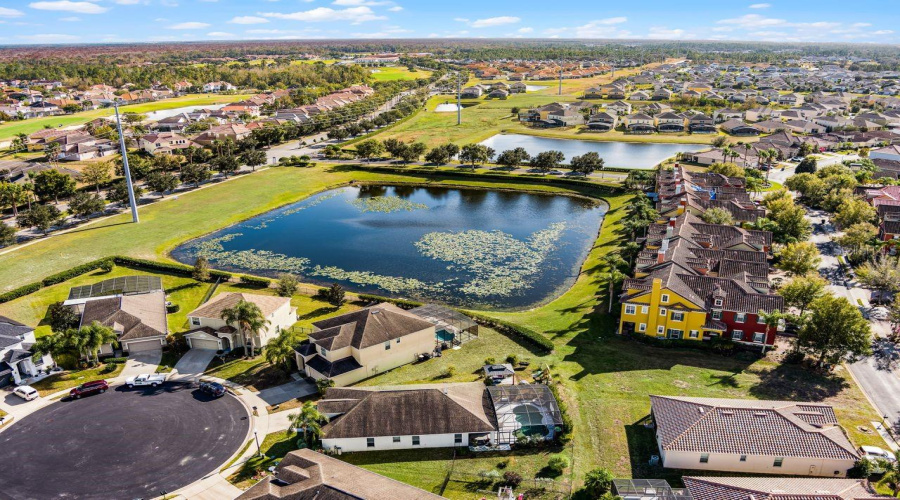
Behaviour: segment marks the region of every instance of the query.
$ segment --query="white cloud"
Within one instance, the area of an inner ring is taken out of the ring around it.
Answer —
[[[771,7],[771,4],[767,3],[754,3],[756,4],[752,4],[748,7],[751,9],[766,9]]]
[[[517,32],[523,34],[531,33],[535,30],[531,27],[524,27],[519,29],[518,28]]]
[[[226,32],[216,31],[214,32],[207,33],[207,36],[212,37],[223,38],[228,37],[233,39],[236,35]]]
[[[784,25],[788,22],[783,19],[769,18],[756,14],[749,14],[736,18],[723,19],[716,22],[718,24],[734,25],[745,28],[753,28]]]
[[[550,36],[550,38],[557,38],[561,35],[578,38],[625,38],[630,36],[631,32],[620,27],[618,25],[627,22],[627,17],[620,16],[594,20],[580,26],[572,27],[550,28],[543,30],[543,34]]]
[[[71,42],[79,40],[78,36],[66,34],[55,34],[52,33],[48,34],[20,35],[18,38],[31,43],[43,44],[48,43],[62,43]]]
[[[394,6],[387,9],[387,10],[391,12],[399,12],[404,10],[403,7],[399,6]]]
[[[71,16],[69,17],[64,17],[59,19],[59,21],[64,22],[77,22],[81,21],[81,18],[76,16]]]
[[[337,10],[326,7],[320,7],[306,11],[302,11],[291,13],[260,13],[261,16],[272,18],[309,22],[325,22],[346,21],[354,24],[371,21],[383,20],[388,19],[384,16],[376,15],[371,8],[364,6],[360,6]]]
[[[471,22],[471,27],[476,28],[484,28],[517,23],[521,21],[520,17],[510,16],[500,16],[491,18],[479,19]]]
[[[201,22],[184,22],[169,26],[169,29],[180,30],[185,30],[202,29],[211,26],[210,24]]]
[[[107,12],[108,8],[94,3],[83,1],[57,0],[59,1],[42,1],[29,3],[29,7],[39,10],[74,12],[82,14],[99,14]]]
[[[646,37],[652,39],[673,40],[690,38],[693,36],[682,29],[670,29],[663,27],[651,27]]]
[[[250,25],[251,24],[262,24],[270,22],[266,18],[255,16],[237,16],[227,22],[234,24]]]
[[[4,7],[0,7],[0,18],[5,18],[20,17],[25,14],[21,11],[14,9]]]

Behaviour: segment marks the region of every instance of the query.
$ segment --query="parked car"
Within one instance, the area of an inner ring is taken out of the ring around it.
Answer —
[[[15,395],[20,397],[26,401],[30,401],[35,399],[39,397],[38,391],[32,387],[27,385],[23,385],[15,388],[13,391]]]
[[[226,388],[222,384],[214,382],[200,382],[199,388],[202,392],[216,398],[223,396],[226,392]]]
[[[106,392],[110,388],[106,380],[98,380],[85,383],[70,390],[70,398],[79,399],[82,397]]]
[[[873,446],[861,446],[858,451],[862,457],[870,460],[873,464],[872,473],[880,474],[885,472],[883,465],[881,463],[882,461],[895,462],[896,458],[894,454],[879,447]]]
[[[137,386],[147,386],[156,387],[165,382],[165,375],[157,374],[141,374],[135,377],[130,377],[126,379],[126,386],[129,388],[133,388]]]

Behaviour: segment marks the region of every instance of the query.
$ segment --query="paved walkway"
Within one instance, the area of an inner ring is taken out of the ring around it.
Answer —
[[[130,356],[126,362],[123,370],[118,378],[126,379],[129,377],[150,373],[155,373],[161,360],[162,352],[160,351],[137,353]]]
[[[197,380],[207,368],[209,364],[215,356],[216,351],[209,349],[191,349],[181,357],[173,369],[169,379],[173,380],[180,379],[190,379]]]

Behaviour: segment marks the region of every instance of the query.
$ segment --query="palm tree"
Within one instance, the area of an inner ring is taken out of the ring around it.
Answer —
[[[235,306],[222,310],[221,317],[226,323],[236,325],[243,339],[245,356],[249,357],[253,350],[253,336],[258,334],[269,322],[265,317],[260,308],[255,304],[241,299]]]
[[[766,340],[773,328],[777,329],[781,320],[786,316],[778,310],[774,310],[770,314],[760,310],[758,314],[760,318],[762,318],[765,325]],[[763,353],[765,353],[766,344],[764,339],[763,346]]]
[[[880,480],[876,483],[879,485],[887,485],[891,490],[895,498],[900,492],[900,451],[894,451],[895,461],[881,460],[878,465],[885,470]]]
[[[311,437],[317,439],[321,437],[323,425],[329,421],[328,417],[318,411],[311,401],[306,401],[303,405],[299,413],[290,415],[290,420],[292,428],[301,430],[304,442],[308,445]]]
[[[613,303],[614,289],[618,282],[625,278],[625,274],[621,272],[620,268],[627,264],[618,252],[612,252],[607,254],[601,259],[604,265],[606,265],[608,270],[605,276],[607,277],[609,286],[609,300],[608,313],[611,313]]]
[[[291,367],[290,362],[294,357],[294,348],[299,342],[298,335],[291,329],[286,329],[281,331],[277,337],[269,342],[265,348],[265,358],[272,366],[279,366],[285,369],[288,373]]]
[[[60,143],[56,142],[51,142],[45,145],[45,151],[46,157],[48,162],[53,163],[58,161],[59,154],[61,147]]]
[[[106,327],[95,321],[90,325],[79,330],[76,338],[80,339],[81,351],[85,353],[90,360],[99,361],[98,356],[99,351],[104,344],[112,344],[117,342],[118,337],[114,331],[110,328]]]

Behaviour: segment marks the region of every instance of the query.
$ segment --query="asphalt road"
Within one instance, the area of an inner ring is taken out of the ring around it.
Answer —
[[[159,389],[131,390],[121,388],[79,400],[55,403],[25,418],[0,434],[3,465],[0,469],[0,500],[40,500],[52,498],[85,499],[125,499],[152,498],[187,485],[214,471],[232,456],[244,442],[249,428],[249,418],[242,404],[230,395],[212,401],[192,385],[167,383]]]

